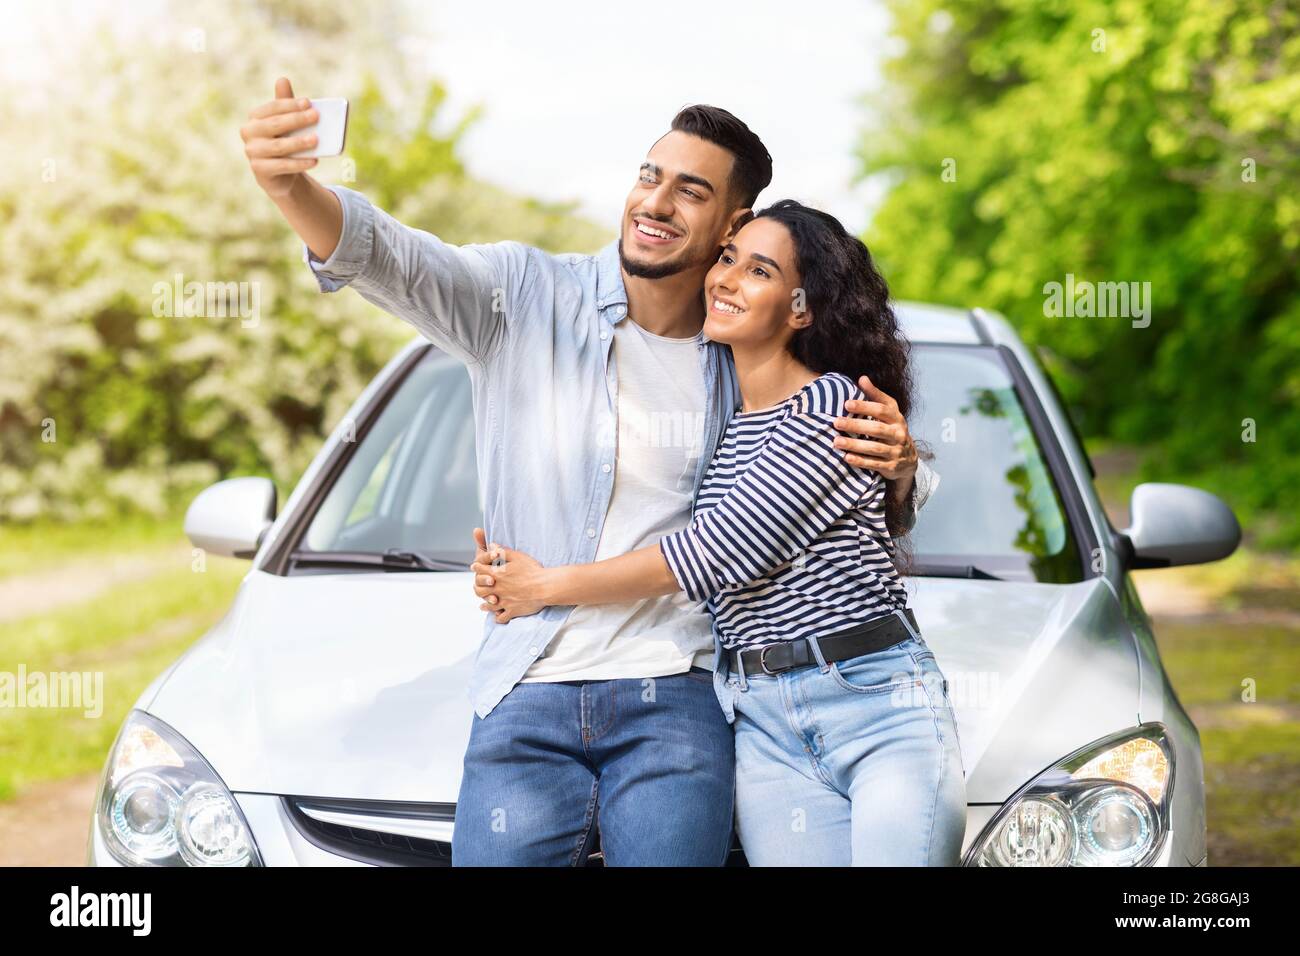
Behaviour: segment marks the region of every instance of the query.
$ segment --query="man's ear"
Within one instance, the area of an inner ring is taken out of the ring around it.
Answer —
[[[737,232],[748,222],[754,218],[754,213],[751,207],[734,211],[729,219],[728,226],[720,244],[723,248],[733,241]]]

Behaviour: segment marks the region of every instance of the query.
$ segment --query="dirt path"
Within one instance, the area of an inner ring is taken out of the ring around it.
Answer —
[[[191,559],[191,546],[187,544],[155,551],[130,553],[76,561],[45,571],[0,578],[0,623],[56,610],[60,607],[90,600],[115,586],[143,580],[164,570],[188,564]]]
[[[1132,572],[1132,577],[1141,599],[1144,609],[1153,617],[1193,617],[1206,615],[1214,612],[1215,608],[1211,599],[1206,593],[1189,582],[1173,568]]]
[[[82,776],[35,785],[10,802],[0,802],[0,866],[84,866],[91,811],[99,776],[97,772]]]

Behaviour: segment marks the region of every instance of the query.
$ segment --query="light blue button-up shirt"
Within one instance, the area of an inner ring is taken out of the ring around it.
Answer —
[[[593,562],[614,482],[617,378],[611,351],[614,327],[627,317],[627,300],[615,241],[594,255],[554,255],[513,241],[455,246],[397,221],[355,190],[330,185],[343,204],[343,232],[335,251],[323,262],[303,249],[322,291],[333,292],[348,284],[366,299],[410,323],[437,346],[465,363],[471,380],[485,531],[489,539],[529,553],[546,566]],[[469,691],[476,713],[485,718],[541,654],[572,606],[553,606],[502,625],[485,612],[484,636],[473,667]],[[706,340],[698,348],[706,395],[704,443],[695,481],[696,490],[739,395],[729,348]]]
[[[303,246],[303,255],[325,293],[350,285],[368,301],[407,321],[441,349],[466,363],[471,381],[485,531],[489,539],[529,553],[545,566],[593,562],[613,489],[616,426],[617,366],[611,354],[614,327],[627,317],[627,299],[615,240],[593,255],[553,254],[513,241],[455,246],[397,221],[354,189],[329,185],[342,202],[343,228],[338,246],[323,263]],[[484,637],[477,653],[468,690],[477,715],[485,718],[543,651],[573,606],[552,606],[502,625],[485,612]],[[729,347],[704,338],[698,349],[707,398],[703,448],[695,480],[696,494],[723,430],[741,399]],[[720,669],[723,658],[715,626],[715,688],[731,721]]]

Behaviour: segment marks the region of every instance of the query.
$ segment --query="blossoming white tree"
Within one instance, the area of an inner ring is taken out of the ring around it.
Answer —
[[[474,114],[447,121],[442,88],[417,68],[401,6],[240,1],[209,6],[173,6],[143,33],[114,36],[89,29],[50,56],[62,63],[40,87],[0,96],[5,162],[0,165],[0,520],[93,518],[136,509],[160,513],[177,507],[198,484],[226,474],[261,473],[291,484],[355,395],[412,330],[353,295],[321,296],[301,259],[301,246],[249,175],[238,131],[250,108],[272,97],[275,76],[292,75],[300,95],[347,95],[353,103],[346,155],[321,161],[314,174],[362,190],[399,218],[455,242],[516,238],[554,249],[591,250],[606,236],[562,207],[514,197],[469,177],[456,156],[457,141]],[[238,307],[189,309],[160,302],[161,287],[194,283],[255,292],[256,317]]]

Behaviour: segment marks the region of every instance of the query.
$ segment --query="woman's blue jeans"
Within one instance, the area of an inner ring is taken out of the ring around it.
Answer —
[[[820,663],[773,675],[728,675],[726,686],[735,711],[736,772],[736,828],[749,863],[759,866],[958,866],[966,821],[965,779],[954,714],[945,679],[924,639],[917,634],[888,648],[828,665],[817,648]]]

